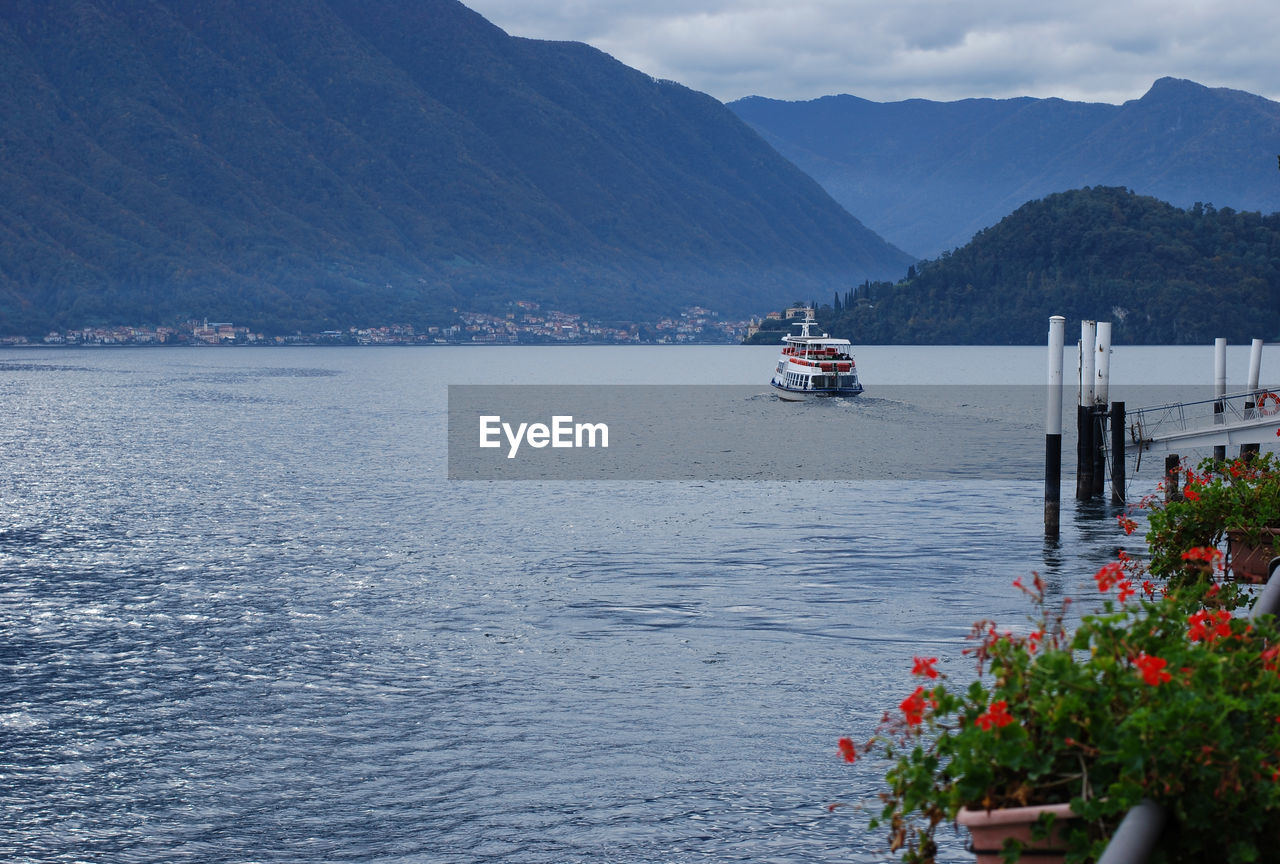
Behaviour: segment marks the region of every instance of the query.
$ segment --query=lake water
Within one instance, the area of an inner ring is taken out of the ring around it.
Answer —
[[[796,420],[849,430],[850,465],[929,459],[930,444],[986,425],[1043,446],[1042,401],[992,412],[968,385],[1035,387],[1044,380],[1043,348],[861,348],[857,359],[868,389],[865,400],[794,406],[764,396],[776,349],[724,347],[0,350],[0,859],[18,862],[477,862],[876,862],[887,857],[855,806],[828,812],[826,804],[874,800],[874,765],[845,766],[834,752],[838,735],[864,736],[909,690],[912,655],[939,655],[941,668],[964,674],[963,637],[976,618],[1022,619],[1012,579],[1039,570],[1057,593],[1078,593],[1124,539],[1107,507],[1065,501],[1061,543],[1044,543],[1040,465],[972,465],[902,478],[815,471],[808,480],[449,481],[446,474],[447,384],[759,385],[759,397],[734,402],[745,434]],[[1124,384],[1210,385],[1212,349],[1117,348],[1112,373]],[[875,393],[889,384],[946,388],[925,406]],[[1246,355],[1232,349],[1232,380],[1242,380]]]

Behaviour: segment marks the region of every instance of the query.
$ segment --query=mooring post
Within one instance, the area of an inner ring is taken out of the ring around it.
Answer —
[[[1105,406],[1096,405],[1091,409],[1093,430],[1091,442],[1093,450],[1092,455],[1093,460],[1092,481],[1092,497],[1100,497],[1105,493],[1106,472],[1107,422],[1107,410]]]
[[[1257,396],[1259,388],[1262,348],[1264,343],[1262,339],[1254,338],[1251,343],[1251,347],[1247,389],[1248,393],[1245,404],[1244,417],[1248,419],[1257,418]],[[1260,453],[1260,443],[1242,443],[1240,449],[1240,458],[1245,458]]]
[[[1215,424],[1222,424],[1225,420],[1225,407],[1223,399],[1226,393],[1226,339],[1219,337],[1215,339],[1214,352],[1214,395],[1215,399],[1213,410]],[[1213,449],[1213,457],[1217,462],[1225,461],[1226,455],[1226,445],[1215,445]]]
[[[1178,454],[1168,454],[1165,460],[1165,502],[1181,500],[1180,483],[1180,459]]]
[[[1096,348],[1096,321],[1086,320],[1081,322],[1081,333],[1079,353],[1079,361],[1077,472],[1076,495],[1077,500],[1087,500],[1092,497],[1094,484],[1094,417],[1093,413]]]
[[[1110,417],[1111,429],[1111,499],[1114,504],[1122,505],[1126,503],[1126,495],[1125,442],[1126,434],[1125,401],[1112,401]]]
[[[1106,405],[1109,393],[1109,361],[1111,350],[1111,323],[1099,321],[1096,326],[1094,352],[1095,356],[1095,370],[1093,394],[1093,415],[1094,421],[1093,442],[1093,478],[1092,495],[1100,497],[1105,493],[1107,433],[1107,409]]]
[[[1096,327],[1096,351],[1094,400],[1095,404],[1105,406],[1109,398],[1109,373],[1112,337],[1112,326],[1111,322],[1098,321]]]
[[[1046,539],[1056,540],[1059,536],[1060,522],[1062,426],[1063,378],[1065,331],[1065,317],[1054,316],[1049,319],[1045,463],[1044,522]]]
[[[1245,417],[1251,417],[1256,416],[1253,410],[1257,408],[1256,401],[1259,388],[1262,352],[1264,340],[1255,338],[1251,343],[1250,363],[1249,367],[1247,388],[1249,392],[1245,406],[1246,412]]]
[[[1093,426],[1091,408],[1079,404],[1077,408],[1077,449],[1076,480],[1076,500],[1081,501],[1088,500],[1092,494],[1093,481],[1092,436]]]

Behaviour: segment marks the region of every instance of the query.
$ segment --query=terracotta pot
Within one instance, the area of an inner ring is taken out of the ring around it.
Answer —
[[[976,853],[978,864],[1003,864],[1002,848],[1006,839],[1019,840],[1023,845],[1024,852],[1034,850],[1034,857],[1026,856],[1038,864],[1060,864],[1065,860],[1067,820],[1075,818],[1068,804],[995,809],[990,811],[964,809],[957,815],[957,823],[968,828],[971,836],[971,848]],[[1037,841],[1032,839],[1032,827],[1045,812],[1053,813],[1056,818],[1047,839]]]
[[[1261,528],[1263,545],[1254,545],[1245,540],[1245,532],[1233,530],[1228,531],[1228,550],[1230,558],[1230,567],[1235,579],[1245,582],[1264,583],[1268,577],[1268,566],[1271,559],[1276,556],[1274,541],[1280,533],[1280,528],[1274,527]]]

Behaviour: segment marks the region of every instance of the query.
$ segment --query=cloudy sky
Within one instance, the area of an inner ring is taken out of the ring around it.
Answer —
[[[881,102],[917,97],[942,100],[1023,95],[1118,103],[1140,97],[1156,78],[1169,75],[1209,85],[1242,89],[1280,101],[1280,3],[1272,0],[956,0],[462,0],[511,35],[586,42],[655,77],[672,79],[726,101],[753,94],[795,101],[844,92]]]

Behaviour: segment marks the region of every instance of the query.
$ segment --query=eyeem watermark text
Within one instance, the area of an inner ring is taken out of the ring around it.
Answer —
[[[514,428],[510,423],[503,422],[500,415],[480,415],[479,420],[479,447],[484,448],[502,448],[504,436],[508,447],[507,459],[514,459],[522,443],[527,443],[531,448],[540,449],[549,446],[556,448],[608,447],[609,428],[606,423],[574,423],[573,415],[553,415],[550,424],[522,422]]]

